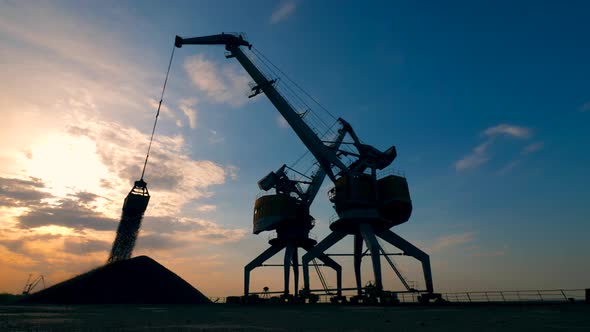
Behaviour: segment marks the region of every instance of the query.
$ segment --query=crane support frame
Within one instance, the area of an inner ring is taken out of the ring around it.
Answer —
[[[369,249],[372,258],[374,278],[377,289],[382,290],[383,287],[382,280],[380,258],[381,254],[385,252],[377,240],[378,237],[403,251],[405,256],[411,256],[421,262],[426,286],[426,292],[432,294],[434,290],[429,256],[421,250],[409,242],[393,232],[389,230],[375,230],[372,225],[363,223],[359,225],[359,230],[354,234],[354,262],[357,291],[359,295],[362,293],[360,267],[361,259],[363,255],[362,250],[363,240]],[[310,289],[309,276],[309,264],[313,259],[327,250],[342,239],[349,234],[337,231],[332,231],[328,236],[321,241],[311,250],[303,256],[302,262],[304,277],[304,290]],[[404,285],[406,280],[401,280]]]

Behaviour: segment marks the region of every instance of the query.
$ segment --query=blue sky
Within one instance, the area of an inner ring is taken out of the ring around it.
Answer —
[[[18,265],[8,259],[0,262],[0,269],[12,277],[0,282],[0,291],[17,291],[29,272],[52,275],[54,283],[104,261],[114,230],[62,222],[43,222],[32,218],[47,209],[80,211],[115,222],[123,199],[140,163],[175,34],[188,37],[235,31],[246,32],[250,42],[333,113],[351,123],[363,141],[384,149],[395,143],[399,155],[393,166],[406,172],[415,209],[411,220],[393,230],[431,254],[435,285],[441,291],[491,289],[585,287],[590,275],[587,250],[589,181],[590,49],[587,44],[589,4],[578,0],[564,4],[546,1],[372,2],[323,1],[279,1],[65,2],[24,3],[8,1],[0,4],[0,65],[7,78],[2,81],[3,147],[0,163],[4,184],[0,223],[3,255],[28,263]],[[246,98],[248,78],[235,60],[225,60],[222,47],[187,46],[176,51],[157,135],[156,155],[146,174],[153,197],[137,252],[151,255],[211,296],[240,294],[242,267],[266,247],[266,235],[251,235],[251,212],[258,190],[255,181],[284,163],[291,163],[306,150],[293,132],[279,121],[278,113],[262,95],[250,101]],[[80,168],[63,174],[38,169],[61,144],[70,144],[71,160],[54,163],[57,169],[84,160],[92,174]],[[311,209],[319,222],[314,231],[320,240],[327,234],[328,220],[333,212],[323,190]],[[280,288],[280,271],[253,273],[253,290],[267,284]],[[420,280],[417,264],[399,259],[410,279]],[[59,262],[40,249],[45,238],[51,238],[51,252],[60,251]],[[23,191],[42,200],[17,200],[13,193]],[[80,192],[101,196],[86,206]],[[41,182],[15,185],[10,179],[31,180],[31,175]],[[350,240],[335,247],[334,252],[351,250]],[[344,280],[352,284],[350,264],[342,261],[350,275]],[[112,183],[108,186],[93,174],[101,174]],[[386,287],[399,287],[399,283],[387,280]]]

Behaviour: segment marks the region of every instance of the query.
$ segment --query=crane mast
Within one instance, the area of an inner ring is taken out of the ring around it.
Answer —
[[[308,187],[306,191],[306,198],[308,206],[310,206],[318,192],[327,174],[324,167],[320,162],[320,164],[312,178],[311,182]],[[329,145],[329,149],[336,151],[339,149],[346,134],[346,132],[344,129],[340,129],[334,142]]]

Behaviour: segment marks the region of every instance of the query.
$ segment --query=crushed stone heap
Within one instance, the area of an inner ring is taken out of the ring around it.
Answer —
[[[210,303],[211,301],[203,294],[177,275],[146,255],[130,259],[114,262],[90,271],[33,294],[23,299],[20,303],[69,304],[191,304]]]

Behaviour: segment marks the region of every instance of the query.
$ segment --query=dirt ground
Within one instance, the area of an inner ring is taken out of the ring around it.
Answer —
[[[409,306],[387,307],[340,306],[329,304],[303,305],[269,305],[247,306],[220,304],[192,305],[164,306],[156,305],[70,306],[0,306],[0,331],[137,331],[141,330],[158,331],[438,331],[590,331],[590,305],[578,304],[543,305],[490,305],[468,306]]]

